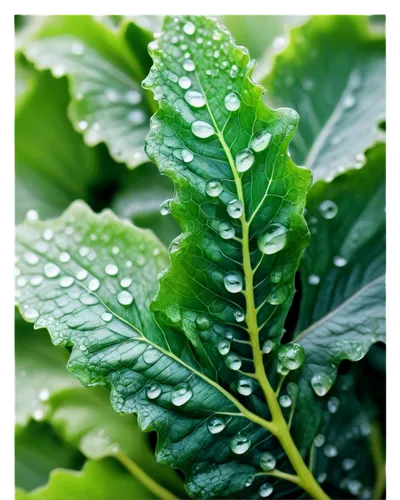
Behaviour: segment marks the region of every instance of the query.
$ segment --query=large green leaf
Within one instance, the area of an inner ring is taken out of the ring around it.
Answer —
[[[298,111],[302,118],[290,148],[294,161],[312,169],[314,180],[331,180],[339,173],[350,168],[361,168],[365,163],[364,151],[385,137],[378,124],[385,119],[385,41],[382,34],[373,34],[369,28],[367,16],[313,16],[306,24],[292,30],[288,47],[276,57],[273,69],[262,81],[268,91],[268,99],[275,105],[291,106]]]
[[[40,28],[25,43],[24,52],[38,69],[51,69],[53,75],[57,78],[67,75],[70,82],[71,102],[69,108],[69,114],[76,131],[83,134],[86,144],[93,146],[103,141],[108,147],[111,155],[116,161],[125,163],[132,168],[147,160],[143,150],[144,138],[148,130],[149,105],[145,100],[140,84],[147,68],[142,66],[142,59],[135,56],[136,52],[141,55],[141,49],[132,51],[125,34],[126,28],[113,32],[103,23],[90,16],[49,16],[43,22]]]

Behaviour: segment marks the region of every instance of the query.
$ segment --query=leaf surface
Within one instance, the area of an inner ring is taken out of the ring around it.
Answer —
[[[313,16],[307,23],[291,31],[290,44],[277,56],[272,71],[261,81],[268,90],[268,100],[275,105],[292,107],[297,110],[302,118],[290,148],[294,161],[313,170],[314,182],[320,180],[331,180],[339,173],[352,168],[359,168],[365,164],[364,151],[385,138],[378,126],[385,118],[385,40],[381,34],[373,34],[370,30],[367,16]]]

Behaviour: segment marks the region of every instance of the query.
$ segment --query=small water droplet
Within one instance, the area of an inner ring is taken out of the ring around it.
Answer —
[[[89,290],[90,290],[93,292],[97,291],[99,289],[100,285],[100,283],[98,279],[96,278],[94,278],[90,280],[88,286]]]
[[[344,258],[340,256],[335,256],[333,259],[333,264],[337,267],[343,267],[347,264],[347,260]]]
[[[243,213],[243,206],[242,202],[236,199],[235,199],[231,201],[230,201],[227,206],[227,211],[230,216],[235,219],[237,219],[241,217]]]
[[[258,492],[260,496],[260,497],[265,498],[271,495],[273,491],[273,487],[272,485],[268,483],[264,483],[259,487]]]
[[[265,341],[262,347],[262,353],[264,354],[268,354],[272,351],[274,347],[274,343],[270,340],[269,339]]]
[[[215,134],[215,130],[214,129],[209,123],[202,121],[197,120],[192,123],[191,128],[192,131],[194,135],[198,137],[203,139],[208,138]]]
[[[43,281],[43,277],[39,275],[35,275],[31,277],[30,282],[31,285],[37,287],[35,286],[39,286]]]
[[[50,393],[48,389],[46,388],[41,388],[39,392],[39,399],[42,401],[47,401],[49,399],[50,395]]]
[[[44,414],[42,410],[41,409],[37,409],[33,412],[32,416],[35,421],[39,421],[43,420],[44,416]]]
[[[67,263],[70,259],[70,255],[66,252],[61,252],[59,256],[59,261],[63,263]]]
[[[304,348],[299,344],[290,342],[281,346],[278,352],[278,358],[281,363],[285,367],[290,370],[295,370],[299,368],[303,364],[305,357]]]
[[[244,396],[250,396],[253,390],[253,385],[251,379],[246,378],[242,378],[237,381],[236,386],[238,393]]]
[[[260,459],[260,465],[263,470],[268,471],[275,469],[276,465],[276,460],[274,456],[270,453],[269,452],[265,452],[261,454]]]
[[[88,122],[86,120],[82,120],[78,122],[77,127],[78,129],[82,131],[86,130],[88,126]]]
[[[114,264],[107,264],[105,267],[105,271],[107,275],[112,276],[113,276],[117,275],[119,270],[117,266]]]
[[[212,324],[210,320],[207,316],[203,315],[199,315],[196,319],[196,324],[197,328],[201,331],[205,331],[209,329],[210,328]]]
[[[183,31],[188,35],[192,35],[194,34],[196,30],[195,26],[192,22],[188,21],[190,22],[186,22],[183,28]]]
[[[224,100],[224,101],[226,109],[233,112],[234,111],[238,110],[241,104],[240,97],[235,93],[231,93],[227,95],[226,96]]]
[[[194,156],[192,152],[185,149],[183,149],[181,153],[182,154],[182,158],[185,163],[189,163],[193,160]]]
[[[324,445],[325,441],[325,436],[321,434],[317,434],[315,438],[314,439],[314,445],[318,448],[322,447]]]
[[[235,310],[233,313],[235,320],[239,323],[243,322],[245,318],[243,311],[239,310]]]
[[[101,318],[102,320],[107,322],[111,321],[111,320],[113,316],[111,313],[107,312],[103,312],[101,316]]]
[[[354,96],[350,94],[350,95],[345,96],[344,100],[343,101],[343,105],[345,109],[349,109],[354,107],[356,103],[356,100]]]
[[[244,172],[251,168],[253,164],[255,159],[253,151],[250,149],[245,149],[240,151],[236,154],[235,163],[238,172]]]
[[[171,204],[170,206],[171,201],[169,198],[161,203],[159,210],[161,215],[165,216],[171,213]]]
[[[319,473],[317,477],[317,482],[321,484],[325,481],[327,477],[327,473],[323,472],[321,473]]]
[[[333,382],[331,378],[326,374],[320,373],[322,374],[314,374],[311,380],[311,384],[315,392],[318,396],[325,396],[331,387]]]
[[[43,238],[47,241],[51,241],[54,235],[53,230],[49,229],[46,229],[43,233]]]
[[[130,305],[133,301],[133,297],[131,293],[125,290],[120,292],[119,292],[117,296],[117,299],[120,304],[125,306]]]
[[[324,446],[324,455],[329,458],[333,458],[333,457],[337,456],[337,449],[334,445],[328,444]]]
[[[88,276],[88,272],[86,270],[82,269],[76,273],[76,278],[80,281],[84,280]]]
[[[242,363],[241,357],[234,353],[230,353],[225,359],[225,363],[227,367],[234,371],[240,370]]]
[[[32,252],[27,252],[24,254],[24,258],[27,263],[31,265],[34,265],[38,263],[39,261],[39,256],[36,254]]]
[[[239,432],[236,436],[232,437],[230,441],[230,447],[233,452],[234,453],[240,455],[246,453],[249,449],[251,445],[251,441],[249,437],[245,434]]]
[[[74,282],[74,278],[70,276],[63,276],[60,280],[60,286],[63,288],[69,288]]]
[[[216,180],[211,180],[206,183],[206,192],[209,196],[214,197],[218,197],[221,193],[223,189],[223,187],[220,181]]]
[[[248,476],[245,481],[245,487],[249,487],[253,484],[254,480],[254,477],[252,476]]]
[[[329,200],[324,200],[319,206],[319,210],[322,216],[326,219],[332,219],[336,216],[338,212],[338,208],[336,204],[333,201]]]
[[[362,487],[362,483],[360,481],[353,479],[352,479],[348,481],[347,486],[349,493],[354,496],[358,496],[360,493]]]
[[[224,284],[227,291],[231,293],[238,293],[242,291],[243,287],[243,279],[242,275],[238,272],[234,271],[231,271],[226,274],[224,278]]]
[[[220,354],[224,356],[228,354],[230,350],[231,346],[231,344],[229,340],[227,339],[223,339],[219,341],[218,346],[218,350]]]
[[[318,285],[320,282],[320,278],[319,276],[315,274],[311,274],[308,278],[308,283],[311,285]]]
[[[24,311],[24,315],[27,320],[36,321],[39,317],[39,312],[34,308],[29,308]]]
[[[345,458],[342,463],[342,468],[346,471],[348,471],[355,467],[356,463],[356,460],[352,458]]]
[[[183,383],[178,384],[172,389],[171,394],[171,399],[172,403],[176,406],[181,406],[188,402],[191,398],[193,394],[193,393],[188,383],[183,382]]]
[[[328,409],[329,412],[333,414],[337,412],[339,408],[340,404],[340,403],[339,399],[335,397],[331,397],[328,401],[327,405]]]
[[[146,394],[147,398],[151,400],[159,397],[161,393],[161,387],[159,384],[155,383],[148,386],[147,386],[146,390]]]
[[[279,403],[282,407],[286,408],[291,406],[292,402],[291,398],[287,395],[283,395],[279,397]]]
[[[270,132],[266,131],[259,131],[252,137],[250,145],[252,149],[256,152],[260,152],[266,149],[268,146],[271,140],[272,136]]]
[[[219,226],[219,233],[222,238],[228,240],[228,239],[232,239],[235,235],[235,230],[233,225],[229,222],[221,222]]]
[[[80,43],[74,43],[71,48],[71,52],[75,55],[82,55],[84,52],[84,46]]]
[[[60,268],[56,265],[52,263],[46,263],[44,267],[44,273],[47,278],[53,278],[57,277],[60,273]]]
[[[282,225],[278,223],[268,224],[266,231],[258,236],[258,249],[265,254],[269,255],[274,254],[280,251],[285,247],[287,240],[287,229]]]
[[[267,298],[267,302],[272,305],[279,305],[283,303],[289,296],[290,290],[290,286],[286,284],[282,284],[284,285],[279,285],[275,286],[271,293],[269,294]]]
[[[188,90],[185,94],[185,99],[187,103],[196,108],[202,108],[205,104],[206,102],[204,97],[202,93],[198,92],[199,91]]]
[[[123,278],[120,282],[121,287],[124,288],[128,288],[132,283],[132,279],[130,278]]]
[[[29,221],[34,221],[38,220],[39,216],[38,212],[36,210],[32,209],[30,211],[29,209],[27,213],[26,214],[26,219]]]
[[[212,434],[217,434],[221,432],[225,429],[226,425],[226,424],[225,420],[221,417],[217,416],[212,416],[214,417],[209,418],[207,422],[207,427],[208,431]]]
[[[183,69],[189,72],[190,72],[194,71],[196,67],[194,62],[192,60],[188,59],[186,59],[183,64]]]
[[[181,76],[183,77],[180,77],[178,82],[179,86],[183,89],[188,89],[191,87],[192,83],[189,77],[185,76]]]

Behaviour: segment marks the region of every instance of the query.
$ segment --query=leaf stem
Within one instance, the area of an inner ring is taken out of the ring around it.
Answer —
[[[376,472],[376,476],[374,488],[372,498],[379,500],[382,496],[385,489],[386,481],[386,472],[385,455],[383,447],[381,430],[378,422],[374,422],[371,426],[370,443],[371,448],[371,452]]]
[[[121,452],[119,452],[114,455],[127,470],[138,480],[152,493],[157,496],[160,500],[178,500],[176,496],[159,484],[152,478],[132,460],[128,456]]]
[[[255,476],[265,476],[263,475],[271,476],[286,480],[295,484],[299,485],[300,480],[298,476],[296,475],[291,474],[275,469],[269,472],[261,472],[254,475]]]

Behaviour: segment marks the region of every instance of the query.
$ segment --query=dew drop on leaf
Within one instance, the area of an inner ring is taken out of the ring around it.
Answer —
[[[204,97],[202,93],[198,92],[199,91],[188,90],[185,94],[185,99],[187,103],[193,107],[198,108],[200,108],[204,106],[206,102]]]
[[[270,471],[274,469],[276,465],[276,460],[274,456],[270,453],[268,452],[264,452],[260,457],[260,465],[262,469],[266,471]]]
[[[272,351],[274,347],[274,343],[271,340],[267,339],[264,343],[262,347],[262,353],[264,354],[268,354]]]
[[[320,282],[320,278],[319,276],[315,274],[311,274],[308,278],[308,283],[315,286],[319,284]]]
[[[184,24],[183,31],[188,35],[192,35],[194,34],[196,30],[195,25],[191,22],[190,21]]]
[[[334,445],[328,444],[324,447],[323,453],[324,451],[324,455],[328,458],[332,458],[337,456],[337,449]]]
[[[314,374],[311,380],[311,384],[314,391],[318,396],[325,396],[331,387],[333,382],[331,378],[326,374],[320,373],[322,374]]]
[[[246,378],[242,378],[237,381],[236,388],[239,394],[243,395],[244,396],[250,396],[253,390],[252,380]]]
[[[63,276],[60,280],[60,286],[63,288],[67,288],[71,286],[74,282],[74,278],[69,276]]]
[[[314,444],[317,448],[322,447],[325,442],[325,436],[322,434],[317,434],[317,435],[314,439]]]
[[[252,150],[247,148],[240,151],[236,154],[235,163],[237,170],[241,173],[246,171],[250,169],[253,164],[255,159],[254,154]]]
[[[105,273],[110,276],[114,276],[118,274],[119,269],[118,268],[115,264],[107,264],[105,267]]]
[[[219,226],[219,233],[222,238],[228,240],[228,239],[232,239],[235,235],[235,230],[233,225],[229,222],[221,222]]]
[[[101,316],[102,320],[107,322],[111,321],[112,317],[113,317],[111,313],[107,312],[103,312]]]
[[[227,339],[223,339],[219,341],[218,346],[218,350],[221,355],[226,355],[229,353],[231,346],[231,344],[229,340]]]
[[[268,296],[267,298],[267,302],[272,305],[279,305],[283,303],[288,297],[289,295],[290,289],[289,285],[285,284],[284,285],[280,285],[276,286]]]
[[[44,267],[44,273],[47,278],[53,278],[57,277],[60,273],[60,268],[56,265],[52,263],[46,263]]]
[[[274,223],[267,226],[267,230],[258,237],[258,247],[260,251],[268,255],[274,254],[280,251],[285,247],[287,239],[287,229],[282,225],[278,223]]]
[[[185,149],[183,149],[181,153],[182,154],[182,158],[185,163],[189,163],[193,160],[194,156],[192,152]]]
[[[61,252],[59,256],[59,261],[62,263],[67,263],[70,259],[70,255],[66,252]]]
[[[221,432],[225,429],[226,425],[226,424],[225,420],[221,417],[217,416],[212,416],[214,417],[209,418],[207,422],[207,427],[208,431],[212,434],[217,434]]]
[[[199,315],[196,319],[196,325],[199,330],[202,331],[208,330],[211,326],[212,324],[210,320],[207,316],[203,315]]]
[[[235,320],[239,323],[243,322],[245,318],[245,317],[244,313],[240,310],[236,310],[233,312]]]
[[[93,293],[94,292],[98,290],[100,286],[100,281],[96,278],[94,278],[90,280],[88,285],[89,291],[90,289]]]
[[[225,359],[225,362],[226,366],[232,370],[236,371],[240,369],[242,364],[242,362],[241,357],[234,353],[230,353]]]
[[[299,344],[290,342],[281,346],[278,352],[278,358],[281,363],[285,367],[290,370],[295,370],[299,368],[303,364],[305,357],[304,348]]]
[[[291,398],[287,395],[283,395],[279,397],[279,403],[282,407],[286,408],[291,406],[292,402]]]
[[[335,256],[333,259],[333,264],[337,267],[343,267],[347,264],[347,260],[344,258],[340,256]]]
[[[172,403],[176,406],[181,406],[188,402],[191,398],[193,394],[193,393],[188,383],[180,383],[175,386],[172,390],[171,395],[171,399]]]
[[[245,434],[241,433],[238,433],[237,435],[231,438],[230,443],[230,447],[233,452],[234,453],[239,455],[242,454],[246,453],[249,449],[251,445],[251,441],[249,437]]]
[[[198,137],[203,139],[208,138],[215,134],[215,131],[213,127],[208,123],[204,121],[197,120],[192,123],[191,128],[192,131],[194,135]]]
[[[239,96],[235,93],[231,93],[225,96],[224,102],[226,109],[230,111],[235,111],[239,109],[241,102]]]
[[[125,306],[130,305],[133,301],[133,297],[131,293],[125,290],[120,292],[117,295],[117,299],[120,304]]]
[[[161,387],[159,384],[155,383],[150,385],[146,388],[146,395],[149,400],[155,399],[160,396],[161,392]]]
[[[224,284],[227,291],[231,293],[238,293],[242,291],[243,287],[243,279],[242,275],[238,272],[234,271],[231,271],[226,274],[224,278]]]
[[[338,411],[340,404],[340,403],[339,399],[335,397],[331,397],[328,401],[327,405],[328,409],[328,411],[332,414],[336,413]]]
[[[338,212],[338,208],[336,204],[333,201],[329,200],[324,200],[319,206],[319,210],[323,218],[328,219],[332,219],[336,216]]]
[[[206,192],[209,196],[214,197],[218,197],[221,193],[223,189],[223,187],[220,181],[216,180],[211,180],[207,182],[206,187]]]
[[[273,491],[273,487],[272,485],[268,483],[264,483],[259,487],[258,492],[260,496],[260,497],[265,498],[271,495]]]
[[[196,67],[194,62],[192,60],[188,59],[186,59],[183,64],[183,69],[189,72],[190,72],[194,71]]]
[[[24,317],[28,320],[34,321],[38,319],[39,317],[39,312],[34,308],[29,308],[24,311]]]
[[[266,131],[260,131],[253,136],[250,143],[251,148],[256,152],[260,152],[266,149],[268,146],[271,140],[272,136],[270,132]]]
[[[183,76],[179,78],[178,82],[179,86],[183,89],[188,89],[191,87],[192,83],[189,77],[185,76]]]
[[[241,217],[243,213],[243,205],[241,201],[240,200],[234,199],[229,202],[227,206],[227,211],[229,215],[230,216],[235,219],[237,219]]]
[[[161,203],[159,210],[161,215],[165,216],[171,213],[171,207],[170,203],[171,201],[169,198]]]
[[[128,288],[132,283],[132,279],[130,278],[123,278],[120,282],[121,287],[124,288]],[[90,288],[90,285],[89,286]]]

